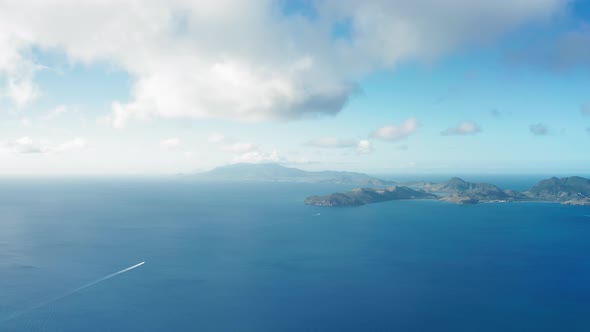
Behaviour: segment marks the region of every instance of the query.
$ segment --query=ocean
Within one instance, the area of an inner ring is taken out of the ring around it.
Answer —
[[[76,179],[0,179],[0,331],[422,331],[590,331],[590,207],[576,207],[547,203],[519,203],[460,206],[434,201],[394,201],[353,208],[326,208],[303,205],[305,196],[348,190],[346,186],[319,184],[269,183],[243,183],[239,184],[192,182],[185,179],[80,178]],[[141,262],[145,264],[102,281],[105,277]],[[511,189],[522,189],[522,180]]]

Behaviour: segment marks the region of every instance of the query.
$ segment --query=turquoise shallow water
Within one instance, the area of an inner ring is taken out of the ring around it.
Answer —
[[[493,204],[458,206],[432,201],[398,201],[353,208],[319,208],[301,204],[307,195],[348,189],[339,186],[275,183],[238,185],[188,182],[177,180],[85,179],[57,180],[4,180],[0,182],[0,331],[437,331],[590,331],[590,240],[590,208],[538,203]],[[33,307],[144,260],[144,265],[40,307]]]

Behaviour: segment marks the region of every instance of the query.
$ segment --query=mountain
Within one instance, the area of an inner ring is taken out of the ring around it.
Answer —
[[[541,181],[523,194],[532,199],[547,201],[555,201],[570,205],[590,205],[590,180],[582,177],[575,176],[571,177],[559,178],[554,177]]]
[[[516,201],[527,198],[522,194],[518,192],[510,190],[504,190],[492,184],[486,183],[475,183],[469,182],[457,177],[454,177],[447,181],[440,184],[424,183],[423,189],[428,192],[448,194],[440,200],[454,203],[463,204],[475,204],[481,202]]]
[[[404,199],[439,199],[446,202],[466,205],[487,202],[506,202],[526,200],[527,196],[523,195],[522,193],[510,190],[504,190],[492,184],[486,183],[474,183],[468,182],[458,177],[454,177],[447,181],[442,183],[434,183],[421,181],[409,182],[412,188],[405,186],[400,186],[383,189],[356,189],[347,193],[336,193],[325,196],[313,196],[305,199],[305,204],[327,206],[355,206],[384,201]],[[434,193],[442,195],[438,196]]]
[[[246,163],[241,163],[218,167],[208,172],[191,175],[189,177],[194,179],[216,181],[272,181],[295,182],[329,183],[342,184],[351,184],[367,186],[386,186],[395,184],[395,182],[378,179],[362,173],[330,171],[319,171],[315,172],[286,167],[273,163],[254,164]]]
[[[555,177],[541,181],[526,192],[520,192],[512,190],[504,190],[492,184],[486,183],[473,183],[465,181],[457,177],[452,178],[448,181],[439,184],[421,181],[411,182],[412,188],[402,186],[392,187],[385,189],[358,189],[345,193],[336,193],[325,196],[312,196],[305,199],[305,204],[327,206],[355,206],[391,200],[408,199],[437,199],[446,202],[464,205],[491,202],[539,201],[556,202],[567,205],[583,205],[590,206],[590,180],[582,177],[576,176],[572,177],[560,178]],[[441,194],[442,198],[433,194]]]
[[[335,193],[323,196],[312,196],[305,199],[304,203],[308,205],[327,206],[358,206],[373,203],[395,200],[420,199],[438,199],[436,195],[422,191],[418,191],[407,187],[399,186],[395,186],[384,189],[364,188],[355,189],[349,192],[343,193]]]
[[[505,197],[507,196],[503,190],[492,184],[486,183],[475,183],[469,182],[457,177],[455,177],[443,183],[439,184],[435,184],[429,187],[428,191],[436,192],[453,193],[461,194],[464,193],[480,194],[485,195],[493,195],[497,197]]]

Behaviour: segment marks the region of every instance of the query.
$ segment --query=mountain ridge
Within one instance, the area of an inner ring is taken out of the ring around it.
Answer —
[[[431,194],[435,197],[427,197],[431,199],[435,198],[445,202],[465,205],[478,203],[532,201],[556,202],[566,205],[590,205],[590,180],[579,176],[571,177],[559,178],[554,177],[540,181],[527,191],[521,192],[513,190],[504,190],[490,183],[474,183],[455,177],[443,183],[433,183],[421,181],[413,182],[413,187],[404,187],[418,193]],[[355,199],[354,191],[347,193],[336,193],[326,196],[314,196],[306,198],[304,204],[336,206],[350,206],[350,202],[355,200],[344,201],[343,205],[337,205],[339,199],[329,200],[330,196],[334,198],[342,198],[341,194]],[[379,202],[385,200],[414,199],[410,193],[406,197],[392,196],[378,196],[376,200],[365,199],[360,205]],[[368,190],[376,191],[388,189],[373,189]],[[325,202],[335,203],[330,205]]]
[[[266,181],[289,182],[331,183],[338,184],[353,184],[365,186],[384,186],[395,185],[394,181],[383,180],[363,173],[340,171],[307,171],[295,168],[286,167],[276,163],[261,163],[257,164],[247,163],[239,163],[218,167],[207,172],[189,175],[187,177],[200,180],[217,181]]]

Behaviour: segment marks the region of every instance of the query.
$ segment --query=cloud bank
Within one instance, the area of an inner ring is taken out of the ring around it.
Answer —
[[[485,1],[457,0],[374,0],[370,1],[332,0],[305,2],[315,14],[313,18],[298,14],[288,14],[281,7],[282,2],[269,0],[167,1],[148,0],[144,1],[121,0],[85,1],[66,0],[10,1],[0,2],[0,83],[3,94],[21,108],[41,94],[35,82],[35,74],[44,68],[34,55],[34,50],[65,55],[71,63],[109,62],[127,73],[132,77],[130,100],[113,101],[110,121],[114,127],[124,127],[128,121],[138,118],[219,118],[243,121],[282,120],[337,114],[358,90],[356,82],[375,70],[395,67],[399,62],[409,60],[428,61],[466,43],[486,43],[528,22],[547,19],[564,7],[566,2],[558,0],[507,0]],[[334,36],[333,27],[347,21],[351,31],[340,39]]]

